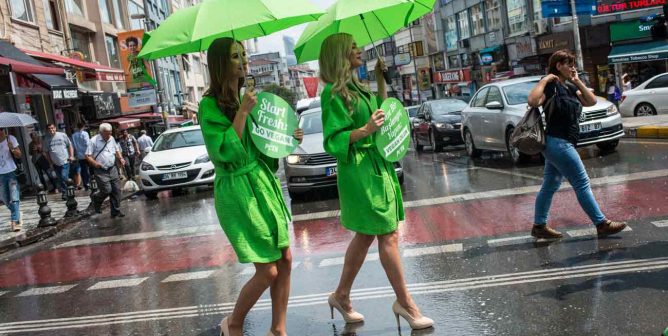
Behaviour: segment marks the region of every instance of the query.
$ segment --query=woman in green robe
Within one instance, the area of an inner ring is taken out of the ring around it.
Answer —
[[[340,220],[343,226],[356,233],[346,252],[343,270],[337,289],[328,299],[333,319],[333,309],[337,309],[348,323],[361,322],[365,317],[351,308],[350,293],[353,282],[361,267],[371,244],[377,237],[381,263],[397,297],[392,309],[395,315],[404,317],[414,329],[430,328],[434,322],[421,314],[406,287],[399,253],[397,227],[404,217],[401,189],[392,163],[387,161],[380,155],[375,146],[373,135],[384,123],[384,112],[379,109],[383,99],[387,97],[380,60],[376,66],[376,75],[380,97],[375,96],[359,82],[354,73],[362,64],[361,53],[351,35],[340,33],[328,37],[322,44],[319,63],[322,80],[326,85],[321,95],[322,117],[325,150],[337,159],[338,186],[340,201]]]
[[[257,272],[242,288],[232,313],[221,321],[221,335],[242,335],[242,328],[246,315],[266,289],[270,287],[272,302],[272,326],[268,335],[286,335],[286,314],[290,287],[291,255],[289,244],[288,223],[291,217],[283,199],[280,184],[274,174],[278,167],[278,160],[263,155],[252,142],[250,134],[251,120],[248,116],[257,102],[256,93],[249,87],[240,103],[239,98],[248,62],[242,45],[232,39],[222,38],[213,42],[208,50],[208,62],[211,80],[209,89],[200,103],[198,115],[207,151],[216,171],[214,186],[215,207],[219,221],[240,262],[245,263],[253,262]],[[294,136],[301,142],[303,131],[298,129]]]

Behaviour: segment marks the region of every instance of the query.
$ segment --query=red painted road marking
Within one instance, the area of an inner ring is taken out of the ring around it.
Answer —
[[[208,236],[169,238],[47,250],[3,264],[0,268],[0,288],[17,286],[79,281],[83,279],[113,277],[144,274],[152,272],[169,272],[200,268],[216,267],[237,260],[222,233]],[[406,209],[406,222],[399,229],[402,244],[407,245],[442,242],[448,240],[458,240],[477,237],[489,237],[519,232],[527,233],[532,223],[535,194],[530,194],[445,204]],[[595,194],[607,216],[616,220],[629,220],[668,215],[668,208],[665,201],[668,197],[668,178],[658,178],[596,188]],[[339,226],[338,219],[331,218],[309,222],[300,222],[293,227],[292,248],[296,257],[322,254],[343,253],[353,234]],[[581,226],[590,222],[579,206],[572,190],[565,190],[554,196],[551,225],[558,227],[568,227]]]

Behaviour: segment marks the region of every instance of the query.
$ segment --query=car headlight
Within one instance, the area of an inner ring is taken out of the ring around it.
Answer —
[[[609,116],[614,115],[620,112],[618,111],[617,107],[613,104],[612,104],[607,108],[606,113],[606,115]]]
[[[441,129],[454,129],[454,126],[452,124],[446,123],[436,123],[435,126],[436,128]]]
[[[195,160],[194,164],[200,164],[205,163],[210,161],[208,154],[206,154],[199,157]]]
[[[286,159],[287,163],[292,164],[305,164],[308,158],[308,156],[302,155],[289,155]]]
[[[150,164],[146,162],[142,162],[140,166],[140,169],[143,171],[156,170],[155,167]]]

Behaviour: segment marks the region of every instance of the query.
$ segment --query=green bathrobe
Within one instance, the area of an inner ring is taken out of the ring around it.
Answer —
[[[381,99],[362,90],[351,84],[348,87],[358,93],[359,98],[351,115],[342,99],[331,92],[333,85],[327,84],[321,95],[322,119],[324,134],[324,149],[337,159],[338,186],[340,201],[340,219],[343,226],[350,230],[367,235],[381,235],[391,233],[397,229],[398,222],[404,219],[404,213],[401,190],[393,163],[387,161],[378,153],[374,141],[374,135],[362,139],[350,145],[350,136],[352,131],[365,125],[374,111],[381,105]]]
[[[290,221],[290,215],[283,198],[279,181],[274,174],[278,168],[278,160],[266,156],[257,149],[251,138],[251,119],[248,118],[242,138],[237,135],[230,121],[219,108],[213,97],[206,97],[201,100],[198,115],[208,154],[215,168],[214,194],[216,211],[220,224],[234,249],[240,262],[267,263],[275,261],[282,257],[282,250],[289,246],[288,221]]]

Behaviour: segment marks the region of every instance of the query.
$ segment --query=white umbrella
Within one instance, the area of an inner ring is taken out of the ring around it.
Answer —
[[[39,123],[33,117],[27,114],[10,112],[0,112],[0,128],[17,127],[23,127],[29,125]]]

